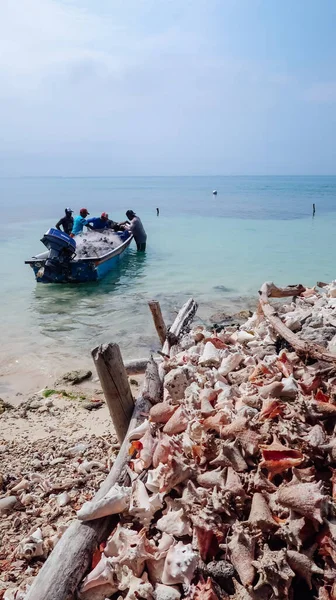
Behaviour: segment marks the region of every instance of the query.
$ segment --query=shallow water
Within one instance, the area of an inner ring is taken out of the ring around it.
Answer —
[[[318,280],[330,280],[335,277],[333,236],[336,222],[336,177],[296,178],[180,178],[163,178],[41,179],[0,179],[0,191],[5,207],[0,228],[2,309],[2,329],[0,393],[7,392],[15,374],[40,372],[52,376],[73,365],[90,364],[90,349],[101,342],[114,341],[120,343],[124,357],[145,356],[158,345],[147,305],[149,298],[160,300],[167,322],[173,320],[175,310],[192,294],[200,303],[199,316],[206,320],[217,311],[234,312],[255,303],[259,286],[264,280],[274,280],[277,284],[302,283],[312,285]],[[76,210],[85,205],[93,216],[104,210],[115,220],[123,220],[126,208],[133,208],[141,217],[148,234],[148,247],[146,254],[137,254],[133,247],[122,259],[119,268],[99,283],[70,286],[36,284],[32,270],[23,261],[44,248],[39,241],[46,229],[53,226],[67,204]],[[312,201],[316,204],[316,217],[311,217]],[[160,207],[160,218],[156,217],[156,206]],[[211,195],[213,188],[218,190],[218,196]]]

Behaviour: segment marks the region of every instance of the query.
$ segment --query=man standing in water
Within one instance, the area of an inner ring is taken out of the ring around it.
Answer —
[[[65,211],[65,216],[59,220],[57,224],[56,223],[56,228],[61,231],[61,225],[63,228],[64,233],[70,235],[72,231],[74,220],[72,216],[73,212],[71,208],[66,208]]]
[[[125,213],[129,221],[119,225],[125,225],[125,228],[132,233],[137,246],[137,250],[142,252],[146,250],[146,245],[147,235],[140,219],[134,212],[133,210],[129,210]]]

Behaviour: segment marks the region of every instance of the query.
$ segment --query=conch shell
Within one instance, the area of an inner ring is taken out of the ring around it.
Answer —
[[[80,520],[85,521],[123,512],[128,508],[129,504],[131,488],[120,486],[116,483],[101,500],[86,502],[77,513],[77,516]]]
[[[205,366],[218,367],[220,363],[220,354],[219,352],[214,345],[210,342],[206,342],[203,352],[199,360],[199,365],[201,366]]]
[[[162,500],[159,494],[154,494],[150,498],[143,482],[139,478],[133,482],[129,509],[128,513],[145,526],[149,526],[155,512],[162,507]]]
[[[244,356],[240,353],[234,353],[222,359],[221,365],[220,366],[218,370],[219,373],[225,377],[227,375],[232,371],[236,370],[244,360]]]
[[[255,574],[255,569],[251,562],[254,560],[255,542],[247,530],[246,532],[241,525],[237,525],[234,530],[232,537],[228,545],[230,551],[231,561],[239,576],[244,586],[249,586],[252,584]]]
[[[156,528],[164,532],[177,537],[182,537],[186,535],[191,536],[192,534],[192,530],[189,522],[184,513],[183,507],[178,510],[174,510],[170,508],[167,513],[158,520],[156,524]]]
[[[252,498],[252,503],[249,518],[247,522],[248,524],[260,529],[264,532],[270,531],[276,529],[278,526],[276,522],[273,518],[270,509],[266,500],[262,493],[256,492]]]
[[[170,435],[177,434],[182,432],[186,430],[188,425],[188,417],[183,407],[181,405],[172,415],[163,428],[163,432]]]
[[[277,499],[279,503],[293,510],[303,516],[316,522],[320,523],[324,522],[322,517],[326,502],[326,497],[321,492],[321,482],[317,483],[291,483],[280,487],[277,493]]]
[[[154,600],[180,600],[181,596],[181,595],[177,587],[173,586],[169,586],[159,583],[155,585],[154,594]]]
[[[174,413],[178,406],[179,405],[173,405],[166,401],[165,402],[161,402],[153,406],[150,410],[149,414],[151,422],[160,423],[167,423],[171,417]]]
[[[260,468],[266,468],[269,472],[269,478],[271,481],[274,476],[283,472],[290,468],[299,466],[302,462],[304,458],[303,454],[297,450],[289,448],[281,444],[278,439],[274,436],[274,442],[270,445],[260,445],[263,459],[260,463]]]
[[[28,536],[21,541],[17,548],[15,553],[17,557],[22,559],[31,560],[36,557],[44,556],[44,552],[42,532],[40,528],[38,529]]]
[[[174,546],[170,547],[166,557],[162,578],[162,582],[167,585],[172,585],[181,583],[187,586],[189,586],[193,577],[198,561],[197,555],[193,550],[191,544],[183,544],[183,542],[179,542]]]
[[[111,586],[109,591],[110,595],[117,591],[118,587],[114,579],[114,575],[113,568],[109,559],[103,553],[100,560],[97,564],[95,568],[84,578],[80,591],[84,593],[93,588],[97,586],[107,585],[107,584]]]

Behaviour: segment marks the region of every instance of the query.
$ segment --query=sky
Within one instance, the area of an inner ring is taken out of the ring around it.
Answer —
[[[333,0],[21,0],[0,0],[0,176],[80,176],[155,175],[255,175],[336,174],[336,43],[335,28],[336,4]]]

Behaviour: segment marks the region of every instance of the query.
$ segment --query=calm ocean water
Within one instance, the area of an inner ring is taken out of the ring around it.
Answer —
[[[116,341],[120,344],[125,357],[147,356],[149,349],[158,347],[146,302],[152,298],[159,299],[168,322],[172,320],[176,308],[192,294],[198,301],[200,318],[206,319],[218,310],[234,312],[254,303],[259,285],[267,279],[282,284],[301,282],[312,286],[317,280],[335,279],[333,238],[336,224],[336,177],[213,177],[58,178],[0,179],[2,217],[0,226],[2,327],[0,395],[9,393],[14,379],[38,374],[52,377],[71,366],[90,365],[90,349],[101,342]],[[148,234],[148,249],[145,255],[138,255],[133,248],[122,260],[119,269],[97,284],[70,286],[37,285],[30,268],[23,263],[25,259],[43,249],[40,239],[44,232],[60,218],[66,205],[77,211],[85,205],[92,215],[106,210],[114,220],[123,220],[126,209],[131,208],[141,216]],[[312,202],[316,204],[316,217],[312,218]],[[160,217],[156,218],[156,206],[160,207]],[[213,188],[218,190],[218,196],[211,195]]]

